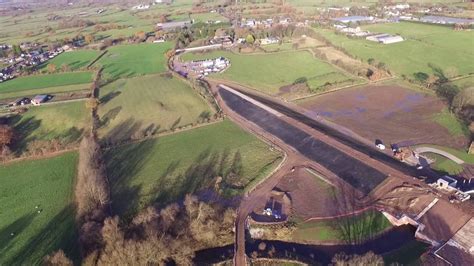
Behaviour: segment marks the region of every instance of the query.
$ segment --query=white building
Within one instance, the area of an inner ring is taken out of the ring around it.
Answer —
[[[142,4],[132,7],[132,10],[145,10],[150,8],[150,5],[147,5]]]
[[[446,175],[444,176],[443,176],[436,181],[436,183],[440,188],[448,190],[456,190],[457,180],[453,178]]]
[[[383,44],[390,44],[394,43],[403,42],[404,40],[401,36],[395,35],[397,36],[389,36],[381,38],[379,38],[379,42]]]
[[[377,34],[379,35],[374,35],[366,37],[366,40],[377,42],[384,44],[390,44],[404,41],[403,37],[402,37],[398,35],[382,34]]]
[[[275,44],[279,43],[279,39],[274,37],[267,37],[269,38],[260,39],[260,44],[262,45]]]

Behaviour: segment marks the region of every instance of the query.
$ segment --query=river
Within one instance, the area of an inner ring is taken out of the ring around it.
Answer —
[[[416,240],[414,236],[416,230],[413,226],[407,225],[395,227],[381,235],[360,245],[309,245],[278,241],[247,240],[246,245],[246,251],[248,256],[256,255],[260,258],[270,258],[290,259],[299,261],[313,265],[326,265],[330,263],[333,256],[338,253],[343,252],[347,254],[363,254],[369,251],[372,251],[377,254],[385,254],[398,249],[411,242]],[[232,259],[234,251],[234,245],[227,245],[227,246],[208,249],[196,252],[194,262],[198,265],[207,265]],[[259,248],[260,242],[265,242],[266,247],[262,252]],[[273,250],[272,255],[268,255],[270,250]]]

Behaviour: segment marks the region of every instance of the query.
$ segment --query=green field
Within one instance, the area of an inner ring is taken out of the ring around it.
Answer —
[[[419,146],[424,146],[436,148],[452,154],[453,155],[459,158],[465,162],[470,164],[474,164],[474,154],[468,154],[466,151],[454,149],[452,148],[441,146],[429,144],[430,145],[421,145]]]
[[[443,156],[436,154],[430,153],[425,154],[431,159],[435,160],[435,162],[434,163],[430,165],[430,168],[441,172],[445,172],[448,174],[452,175],[456,175],[462,172],[463,170],[463,166],[458,164],[451,160]]]
[[[364,60],[372,58],[387,65],[389,69],[399,75],[405,75],[409,78],[413,78],[413,73],[420,72],[424,72],[429,74],[434,73],[433,69],[427,65],[431,64],[440,69],[446,74],[450,72],[459,75],[465,75],[474,72],[472,68],[472,63],[474,60],[474,52],[472,48],[474,41],[474,35],[467,31],[455,31],[450,27],[406,22],[396,23],[376,24],[364,26],[363,29],[378,33],[384,33],[399,34],[406,39],[404,42],[386,45],[368,41],[364,39],[351,39],[342,35],[336,35],[333,30],[315,29],[321,34],[328,39],[335,45],[343,48],[353,55]]]
[[[470,87],[474,87],[474,75],[466,78],[456,80],[452,82],[453,84],[457,86],[461,89],[467,88]]]
[[[114,212],[127,217],[151,203],[157,203],[162,206],[166,204],[182,198],[187,193],[192,193],[207,188],[214,188],[216,181],[216,177],[227,171],[234,160],[236,152],[240,152],[241,156],[242,169],[241,178],[233,186],[225,185],[233,180],[229,178],[224,178],[219,187],[224,195],[228,196],[242,193],[246,186],[269,173],[280,160],[281,154],[276,151],[270,150],[267,145],[252,135],[244,131],[230,121],[225,121],[192,130],[150,140],[135,144],[131,144],[110,149],[105,156],[107,167],[107,174],[112,188],[112,203]]]
[[[454,137],[461,136],[469,136],[470,134],[468,127],[464,124],[457,118],[455,114],[451,113],[449,110],[445,109],[441,111],[443,112],[438,113],[433,116],[433,120],[442,126],[449,130],[449,131]]]
[[[313,57],[309,52],[305,51],[286,52],[266,54],[261,54],[245,55],[222,51],[215,51],[210,53],[198,54],[187,53],[182,56],[182,60],[196,60],[212,58],[223,56],[229,59],[231,63],[231,67],[223,73],[215,75],[215,77],[234,81],[251,87],[266,93],[274,95],[280,93],[280,87],[291,84],[301,78],[306,78],[311,91],[316,92],[328,82],[341,81],[350,81],[352,78],[341,72],[329,64]]]
[[[64,249],[68,256],[74,259],[78,257],[78,248],[75,241],[77,237],[74,224],[74,211],[72,206],[73,188],[77,159],[77,153],[69,153],[48,159],[24,161],[9,164],[5,166],[0,166],[0,208],[0,265],[39,265],[44,256],[58,249]]]
[[[99,60],[96,64],[103,66],[106,80],[107,78],[114,79],[148,74],[165,72],[167,70],[165,52],[173,46],[169,41],[165,43],[155,44],[123,45],[115,46],[108,49],[108,53]]]
[[[299,241],[345,241],[348,239],[345,232],[352,232],[350,237],[362,240],[380,233],[391,227],[390,222],[379,212],[368,211],[350,218],[338,218],[341,219],[353,219],[353,222],[342,222],[338,223],[333,220],[327,220],[313,221],[298,223],[297,228],[293,235],[293,239]],[[337,226],[340,224],[347,224],[347,226]]]
[[[64,73],[44,75],[36,75],[16,78],[14,79],[0,84],[0,98],[2,98],[2,94],[16,92],[32,90],[37,89],[41,89],[53,87],[88,83],[92,82],[93,74],[90,72],[67,72],[69,73]]]
[[[111,83],[100,89],[100,99],[102,103],[99,108],[99,114],[103,125],[99,131],[100,135],[108,139],[115,140],[126,139],[130,137],[135,133],[139,131],[147,130],[160,132],[165,130],[195,123],[205,117],[211,117],[213,112],[207,104],[190,86],[176,78],[157,75],[150,75],[128,79],[121,79]]]
[[[53,94],[71,92],[75,92],[88,90],[90,89],[90,85],[89,83],[85,83],[83,84],[79,84],[62,86],[50,87],[39,89],[24,90],[8,92],[0,93],[0,100],[2,99],[6,99],[17,98],[27,96],[32,96],[40,94]]]
[[[9,122],[17,133],[17,138],[13,147],[15,151],[20,152],[27,148],[27,144],[34,140],[46,140],[59,139],[67,143],[75,141],[81,136],[88,119],[88,113],[85,105],[85,101],[79,101],[70,103],[62,103],[32,107],[24,114],[10,118]]]
[[[63,65],[67,65],[71,70],[75,70],[86,67],[95,59],[99,56],[100,52],[95,50],[76,50],[78,51],[65,52],[54,58],[41,66],[44,68],[48,65],[53,64],[60,70]]]

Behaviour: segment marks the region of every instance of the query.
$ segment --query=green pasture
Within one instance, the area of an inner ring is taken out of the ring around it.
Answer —
[[[216,189],[226,196],[241,194],[248,185],[263,177],[271,171],[281,159],[281,154],[274,150],[254,136],[244,131],[230,121],[224,121],[183,132],[141,142],[112,148],[106,152],[105,157],[107,172],[111,187],[113,210],[118,214],[127,217],[152,203],[156,203],[161,206],[182,198],[188,193],[201,192],[210,193]],[[230,167],[241,174],[237,176],[228,175]],[[237,159],[236,153],[240,153],[241,160]],[[224,177],[220,182],[218,176]]]
[[[70,258],[77,259],[79,253],[77,243],[77,237],[74,218],[74,210],[72,204],[74,178],[76,173],[77,153],[67,153],[53,158],[37,160],[26,160],[0,166],[0,203],[1,207],[0,212],[0,265],[40,265],[44,256],[62,248]]]
[[[317,29],[318,32],[328,39],[335,45],[343,48],[353,55],[366,61],[370,58],[374,59],[378,62],[382,62],[386,64],[388,68],[399,76],[404,75],[412,79],[415,72],[422,72],[430,74],[435,73],[438,69],[445,73],[453,73],[456,75],[466,75],[473,72],[471,65],[474,60],[474,52],[471,47],[474,43],[474,35],[467,31],[455,31],[449,27],[416,23],[402,22],[398,23],[375,24],[362,27],[372,32],[379,33],[383,33],[400,34],[406,40],[403,42],[386,45],[368,41],[364,39],[351,39],[343,35],[336,35],[333,30]]]
[[[63,86],[88,83],[92,82],[93,74],[90,72],[69,72],[65,73],[61,73],[44,75],[36,75],[21,77],[16,78],[0,84],[0,98],[5,98],[1,95],[8,93],[18,92],[25,91],[32,91],[30,90],[49,88],[59,86]]]
[[[329,64],[313,57],[312,54],[306,51],[299,51],[263,54],[251,54],[247,55],[239,54],[223,51],[212,51],[214,52],[197,54],[187,53],[182,56],[182,60],[196,60],[212,58],[223,56],[229,59],[231,63],[230,68],[221,74],[216,74],[215,77],[230,80],[256,89],[269,94],[279,94],[281,86],[290,85],[299,79],[303,78],[307,79],[311,92],[315,92],[321,89],[325,84],[334,82],[336,80],[343,82],[349,82],[353,79]]]
[[[454,137],[461,136],[469,136],[470,133],[468,127],[461,121],[457,118],[455,114],[451,113],[449,110],[445,109],[441,112],[434,115],[433,116],[433,120],[437,123],[449,130],[449,131]]]
[[[44,68],[48,65],[54,64],[56,68],[61,69],[64,65],[68,66],[70,70],[75,70],[87,67],[91,62],[99,56],[100,52],[95,50],[76,50],[78,51],[65,52],[59,55],[51,60],[48,61],[41,67]]]
[[[101,127],[98,132],[104,138],[112,141],[131,138],[136,132],[152,131],[156,133],[167,130],[203,121],[203,120],[212,116],[213,112],[207,104],[189,85],[178,79],[171,76],[166,77],[159,75],[150,75],[128,79],[122,79],[115,81],[100,89],[100,100],[102,104],[99,107],[99,114],[101,121]]]
[[[0,93],[0,100],[5,99],[20,98],[18,97],[32,96],[40,94],[53,94],[71,92],[71,93],[81,91],[89,90],[90,88],[90,84],[88,83],[83,83],[85,84],[68,85],[62,86],[50,87],[38,89],[24,90],[8,92],[4,93]]]
[[[307,242],[316,241],[347,241],[350,239],[354,239],[363,240],[374,236],[381,233],[392,226],[390,222],[384,217],[382,213],[373,211],[367,211],[357,215],[341,218],[337,218],[337,220],[318,220],[298,223],[297,228],[292,237],[294,240]]]
[[[456,175],[462,172],[463,170],[463,166],[458,164],[451,160],[443,156],[436,154],[430,153],[425,154],[431,159],[435,160],[435,162],[429,166],[431,168],[441,172],[444,172],[451,175]]]
[[[148,74],[165,72],[167,70],[165,52],[172,48],[172,43],[166,41],[165,43],[155,44],[122,45],[110,47],[107,53],[96,64],[103,66],[104,70],[105,78],[114,79]]]
[[[204,100],[188,85],[182,81],[171,76],[167,77],[156,75],[146,75],[148,76],[117,80],[100,89],[100,100],[102,103],[99,107],[99,114],[102,125],[99,131],[100,135],[107,139],[114,140],[127,139],[137,132],[142,131],[153,131],[158,132],[198,122],[213,115],[213,112]]]
[[[29,108],[27,112],[10,118],[9,122],[17,133],[17,139],[14,143],[13,148],[16,152],[21,152],[28,148],[28,143],[35,140],[48,140],[57,139],[66,143],[70,143],[78,140],[82,134],[87,122],[88,116],[88,112],[85,105],[85,101],[79,101],[68,103],[57,103]]]
[[[459,150],[447,147],[436,145],[428,144],[430,145],[418,145],[420,146],[424,146],[436,148],[452,154],[453,155],[459,158],[465,162],[470,164],[474,164],[474,154],[468,154],[467,151],[463,150]]]

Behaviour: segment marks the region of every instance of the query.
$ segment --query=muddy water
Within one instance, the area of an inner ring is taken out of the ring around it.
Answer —
[[[369,251],[372,251],[377,254],[384,254],[398,249],[409,243],[415,239],[414,235],[416,229],[412,226],[407,225],[394,228],[379,236],[360,245],[309,245],[299,244],[281,241],[271,241],[251,240],[246,242],[246,252],[249,257],[256,254],[260,258],[269,258],[271,253],[271,258],[289,259],[296,260],[313,265],[326,265],[330,263],[333,256],[338,253],[343,252],[347,254],[363,254]],[[198,251],[194,260],[197,265],[207,265],[231,259],[233,256],[234,248],[233,244],[222,247],[214,248]],[[265,248],[263,251],[259,249],[260,242],[265,242]]]

